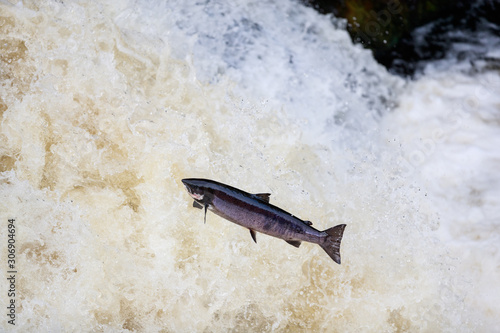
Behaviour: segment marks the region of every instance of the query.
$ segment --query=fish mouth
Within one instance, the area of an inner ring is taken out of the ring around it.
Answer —
[[[202,201],[204,196],[203,194],[198,194],[190,192],[188,188],[188,192],[191,197],[197,201]]]
[[[184,186],[190,195],[192,194],[192,189],[188,181],[184,179],[181,180]]]
[[[188,180],[184,179],[182,181],[189,195],[194,199],[198,201],[203,200],[204,195],[203,194],[195,193],[195,192],[192,187]]]

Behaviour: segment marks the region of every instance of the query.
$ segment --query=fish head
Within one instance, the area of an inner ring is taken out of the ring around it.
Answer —
[[[212,197],[209,192],[207,186],[203,182],[203,180],[199,179],[182,179],[182,182],[186,188],[190,196],[197,202],[203,205],[209,205]]]

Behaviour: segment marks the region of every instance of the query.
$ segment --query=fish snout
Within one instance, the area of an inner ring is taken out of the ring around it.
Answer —
[[[181,180],[186,189],[190,195],[193,193],[193,189],[194,187],[192,183],[187,179],[183,179]]]
[[[181,180],[189,194],[192,198],[199,201],[199,200],[203,200],[204,195],[204,191],[197,186],[196,186],[192,180],[188,179],[183,179]]]

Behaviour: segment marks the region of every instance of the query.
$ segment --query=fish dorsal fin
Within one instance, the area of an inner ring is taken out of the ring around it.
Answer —
[[[256,238],[256,232],[254,230],[250,229],[249,229],[251,236],[255,243],[257,243]]]
[[[269,202],[271,193],[257,193],[259,194],[254,194],[254,196],[261,200],[265,202]]]
[[[285,241],[295,247],[299,248],[300,244],[301,246],[301,241],[287,240]]]
[[[310,221],[303,221],[306,225],[311,226],[313,223]]]
[[[203,209],[203,205],[202,205],[195,201],[193,201],[193,207],[200,209]]]

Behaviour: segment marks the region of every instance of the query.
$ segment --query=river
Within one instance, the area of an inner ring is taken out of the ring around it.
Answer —
[[[0,201],[2,270],[7,260],[7,220],[16,219],[17,325],[1,320],[2,330],[50,332],[94,331],[111,332],[490,332],[500,325],[500,188],[499,73],[494,69],[473,70],[473,64],[430,65],[413,81],[397,77],[375,62],[370,52],[352,43],[340,20],[321,15],[295,1],[81,1],[2,1],[0,5],[1,60],[0,121]],[[342,264],[337,266],[317,245],[305,243],[298,249],[280,240],[260,234],[255,245],[248,231],[209,212],[204,225],[202,211],[192,208],[192,201],[179,180],[192,177],[213,179],[253,193],[271,193],[271,202],[323,230],[340,223],[347,223],[341,248]],[[2,277],[0,305],[7,306],[7,284]]]

